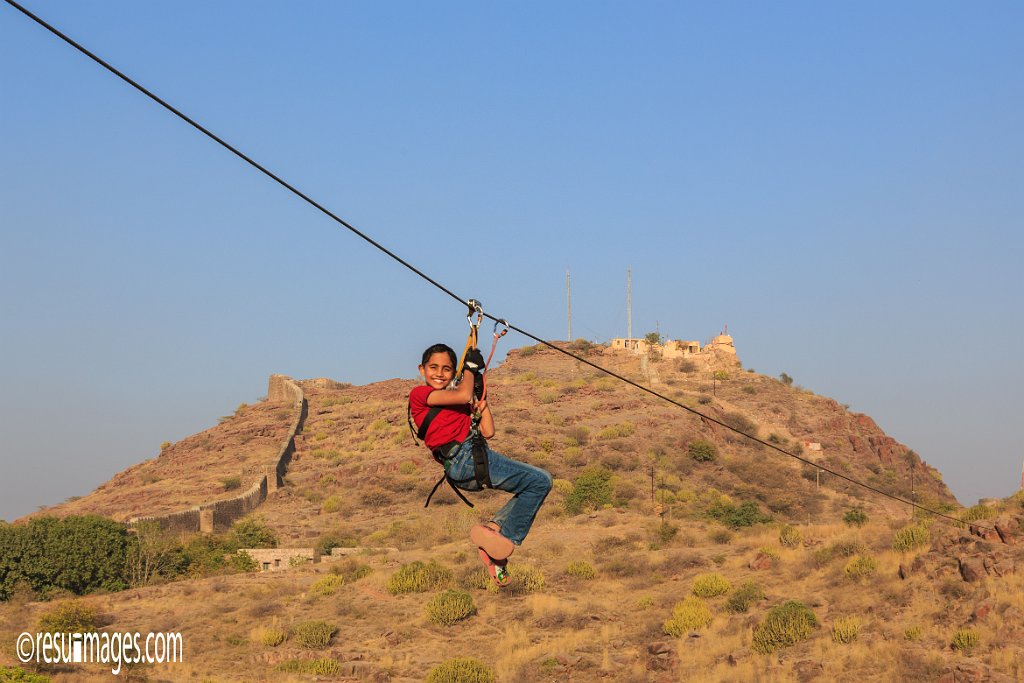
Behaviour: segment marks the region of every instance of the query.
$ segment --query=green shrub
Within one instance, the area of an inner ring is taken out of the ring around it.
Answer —
[[[849,526],[862,527],[868,520],[868,516],[860,506],[849,509],[843,514],[843,521]]]
[[[577,426],[568,430],[565,439],[566,445],[569,446],[573,445],[580,446],[584,446],[589,442],[590,434],[589,429],[584,426]]]
[[[951,642],[951,646],[955,649],[961,651],[969,651],[980,644],[980,636],[974,629],[968,628],[964,628],[956,631]]]
[[[896,532],[892,546],[893,550],[900,552],[908,552],[918,548],[922,548],[929,545],[931,541],[930,531],[927,527],[921,524],[912,524]]]
[[[865,579],[875,572],[877,565],[876,561],[871,556],[865,555],[858,555],[848,561],[844,568],[845,574],[854,581],[860,581]]]
[[[679,526],[663,520],[655,529],[654,534],[657,543],[661,544],[665,544],[671,541],[677,534],[679,530]]]
[[[756,436],[758,431],[757,426],[752,420],[742,413],[736,412],[727,412],[722,416],[721,421],[734,429],[747,435]]]
[[[706,627],[712,620],[712,614],[704,601],[698,597],[690,596],[675,605],[672,616],[663,623],[663,629],[666,634],[675,637],[681,637],[690,631]]]
[[[735,613],[746,613],[752,605],[764,598],[764,592],[756,582],[752,581],[746,581],[738,587],[733,592],[726,601],[726,609]]]
[[[358,539],[352,536],[343,535],[336,532],[330,532],[320,537],[316,544],[316,548],[322,556],[330,555],[333,548],[353,548],[359,545]]]
[[[573,489],[573,483],[565,479],[555,478],[553,481],[553,490],[558,493],[564,496],[569,495]]]
[[[125,525],[99,516],[86,515],[61,518],[49,517],[34,518],[22,525],[0,525],[0,601],[9,599],[18,584],[28,584],[34,592],[43,596],[58,591],[66,591],[79,595],[99,590],[115,591],[127,588],[129,584],[127,561],[129,550],[133,542]]]
[[[527,565],[517,565],[511,572],[511,579],[507,586],[499,588],[488,576],[486,581],[482,582],[484,589],[491,593],[499,593],[505,596],[519,596],[543,590],[545,583],[542,571],[535,567]]]
[[[327,596],[332,595],[344,585],[345,581],[344,577],[336,574],[328,574],[314,582],[310,587],[310,592],[318,595]]]
[[[174,547],[167,575],[169,577],[177,576],[202,577],[225,572],[242,572],[255,571],[258,565],[249,554],[238,552],[238,541],[229,534],[225,536],[212,536],[202,535],[194,537],[184,545]]]
[[[747,501],[738,506],[734,504],[720,500],[715,502],[708,508],[707,513],[711,518],[715,519],[733,529],[751,526],[760,523],[766,523],[771,521],[771,517],[760,512],[758,505],[752,501]]]
[[[985,520],[994,518],[997,514],[997,509],[982,504],[978,504],[964,510],[960,513],[959,517],[963,522],[968,523],[980,520]]]
[[[30,673],[19,667],[14,667],[0,666],[0,683],[51,683],[51,679],[41,675]]]
[[[831,555],[839,557],[851,557],[864,552],[865,548],[863,544],[856,540],[847,539],[837,541],[828,548]]]
[[[496,679],[493,670],[483,663],[473,658],[455,658],[444,661],[429,671],[425,683],[494,683]]]
[[[338,676],[341,672],[342,668],[340,663],[333,659],[325,658],[312,660],[304,659],[299,659],[287,660],[277,665],[276,669],[283,672],[312,675],[334,677]]]
[[[287,634],[285,630],[276,624],[262,629],[258,633],[259,642],[265,646],[270,647],[276,647],[282,644],[287,638]]]
[[[849,616],[847,617],[839,617],[833,622],[832,631],[832,638],[834,642],[841,644],[848,644],[857,639],[861,626],[861,622],[859,618],[855,616]]]
[[[571,446],[566,448],[563,453],[563,459],[566,465],[573,467],[579,467],[587,463],[587,459],[580,447]]]
[[[698,368],[696,363],[692,360],[684,358],[676,360],[676,371],[683,373],[690,373],[695,372]]]
[[[345,582],[355,582],[371,574],[374,570],[370,565],[362,563],[353,558],[348,558],[334,563],[330,570],[331,574],[337,575],[343,578]]]
[[[398,594],[414,592],[422,592],[444,588],[451,583],[453,576],[452,572],[431,560],[428,565],[420,561],[415,561],[402,567],[390,577],[387,583],[387,590],[393,594]]]
[[[920,640],[923,634],[923,627],[915,624],[905,629],[904,634],[904,638],[909,641],[916,641]]]
[[[697,440],[690,443],[688,450],[690,457],[694,460],[700,462],[709,462],[714,460],[717,455],[717,447],[711,442],[704,440]]]
[[[721,575],[717,573],[700,574],[694,579],[691,591],[693,595],[704,598],[716,597],[728,593],[732,588],[730,582]]]
[[[241,488],[242,482],[241,476],[235,476],[225,477],[221,480],[224,490],[228,491],[237,489]]]
[[[278,539],[272,530],[259,518],[250,517],[238,521],[234,524],[227,540],[227,546],[235,550],[243,548],[278,548]]]
[[[802,532],[797,528],[790,525],[783,525],[780,530],[779,539],[780,543],[786,547],[796,547],[802,544],[803,540]]]
[[[37,628],[38,632],[57,633],[78,633],[95,631],[97,627],[97,609],[79,601],[72,600],[60,602],[40,616],[37,622]]]
[[[302,647],[309,649],[320,649],[329,645],[333,637],[338,631],[336,627],[322,620],[311,620],[296,624],[292,628],[292,640]]]
[[[636,428],[634,424],[630,422],[627,422],[615,425],[612,425],[601,430],[598,435],[598,438],[606,440],[609,439],[627,437],[634,434]]]
[[[469,617],[477,611],[472,598],[468,593],[452,589],[448,589],[432,598],[426,605],[426,614],[429,621],[435,624],[449,626]]]
[[[596,572],[593,566],[588,562],[581,560],[577,560],[569,563],[565,571],[567,575],[584,580],[593,580],[596,576]]]
[[[817,618],[809,608],[797,601],[789,601],[771,609],[765,619],[754,629],[752,648],[759,653],[768,654],[784,647],[788,647],[808,638],[818,624]]]
[[[709,539],[716,544],[723,545],[731,543],[734,537],[733,533],[727,529],[715,529],[709,533]]]
[[[599,509],[612,503],[613,488],[611,484],[612,471],[600,467],[592,467],[583,472],[575,481],[571,492],[566,496],[563,505],[567,513],[575,515],[587,510]]]
[[[321,508],[324,513],[336,513],[341,508],[342,500],[339,496],[331,496],[323,502]]]

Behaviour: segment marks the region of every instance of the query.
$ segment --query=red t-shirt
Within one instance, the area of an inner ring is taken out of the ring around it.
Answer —
[[[468,437],[471,426],[471,410],[469,404],[462,405],[439,406],[441,409],[430,424],[423,440],[425,445],[432,450],[453,441],[463,441]],[[414,388],[410,393],[409,402],[412,417],[418,429],[432,407],[427,404],[427,396],[436,389],[427,385],[421,385]]]

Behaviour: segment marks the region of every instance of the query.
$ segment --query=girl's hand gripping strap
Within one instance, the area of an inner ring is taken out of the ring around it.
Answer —
[[[466,356],[470,349],[477,347],[478,333],[478,329],[483,319],[484,315],[481,302],[471,298],[467,303],[468,308],[467,319],[470,329],[465,349],[460,360],[453,380],[453,384],[457,384],[461,380],[463,373],[465,364]],[[477,320],[472,319],[475,313]]]

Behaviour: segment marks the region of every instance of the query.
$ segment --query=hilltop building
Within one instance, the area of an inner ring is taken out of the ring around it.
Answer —
[[[724,332],[713,339],[702,348],[698,341],[680,340],[667,340],[662,344],[654,344],[653,349],[661,352],[661,357],[667,359],[681,358],[703,354],[723,353],[735,356],[736,352],[734,339]],[[652,349],[652,345],[646,339],[630,338],[613,338],[611,342],[612,349],[620,349],[643,355],[649,353]]]

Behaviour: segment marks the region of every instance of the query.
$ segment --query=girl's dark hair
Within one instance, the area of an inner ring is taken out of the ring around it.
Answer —
[[[456,355],[452,348],[444,344],[438,343],[427,348],[422,355],[421,365],[425,365],[427,363],[431,356],[437,353],[447,353],[451,361],[453,369],[456,368],[458,363]]]

